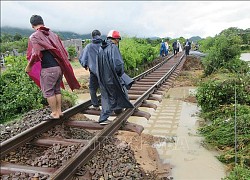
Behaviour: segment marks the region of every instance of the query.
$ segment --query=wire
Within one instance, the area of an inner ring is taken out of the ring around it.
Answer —
[[[236,88],[236,82],[235,85],[235,123],[234,121],[235,125],[234,129],[235,131],[235,167],[237,164],[237,120],[236,116],[237,116],[236,112],[237,108],[236,107],[237,103]]]

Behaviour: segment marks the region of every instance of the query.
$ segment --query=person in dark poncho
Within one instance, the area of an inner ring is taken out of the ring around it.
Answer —
[[[99,121],[100,124],[106,124],[109,122],[107,121],[113,110],[117,114],[121,113],[123,108],[132,108],[134,107],[129,100],[127,90],[123,81],[121,77],[124,73],[124,63],[121,55],[119,49],[119,42],[121,39],[120,32],[112,30],[108,33],[107,40],[103,42],[99,50],[97,58],[97,75],[100,87],[101,95],[101,99],[102,109]]]
[[[89,84],[89,88],[90,92],[91,100],[93,107],[91,107],[91,109],[96,110],[100,110],[99,105],[97,94],[97,90],[99,87],[98,79],[96,75],[96,57],[99,49],[102,43],[101,34],[102,33],[98,30],[93,30],[91,34],[92,38],[91,43],[88,44],[83,50],[79,59],[80,64],[86,69],[84,70],[89,70],[90,74]]]

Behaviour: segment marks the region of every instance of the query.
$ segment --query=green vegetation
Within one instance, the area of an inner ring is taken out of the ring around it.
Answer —
[[[10,54],[14,49],[17,50],[18,53],[23,53],[27,50],[28,42],[28,38],[23,38],[25,37],[18,38],[18,40],[14,40],[16,39],[12,37],[14,36],[10,36],[7,35],[3,36],[2,35],[1,40],[0,53],[5,54]]]
[[[9,56],[5,58],[6,60],[6,69],[0,75],[0,123],[3,123],[7,121],[17,117],[21,114],[33,109],[38,109],[43,107],[47,105],[47,101],[43,98],[40,90],[29,77],[24,70],[26,66],[28,61],[27,61],[25,56],[20,56],[16,57],[12,56]],[[63,98],[63,102],[67,101],[67,105],[68,104],[74,105],[76,101],[76,97],[73,93],[69,93],[63,90],[62,93]]]
[[[223,31],[218,35],[213,38],[210,37],[201,41],[201,50],[208,54],[202,61],[205,70],[203,79],[199,84],[196,95],[198,104],[201,108],[201,115],[208,123],[199,129],[200,133],[205,136],[205,142],[214,146],[222,152],[218,159],[224,163],[226,163],[231,170],[230,174],[224,180],[234,180],[232,179],[247,180],[250,176],[250,120],[250,69],[247,63],[239,59],[241,51],[241,44],[245,41],[237,28],[230,28]],[[236,131],[237,142],[235,142],[235,127],[237,127]]]
[[[145,39],[135,38],[123,38],[121,42],[120,43],[120,48],[119,46],[124,61],[125,67],[125,71],[132,76],[134,76],[138,74],[145,69],[143,65],[144,65],[151,62],[156,58],[159,53],[159,50],[158,43],[156,47],[155,47],[148,43]],[[135,70],[137,69],[138,71]]]
[[[0,79],[0,105],[1,109],[0,114],[1,123],[7,119],[9,119],[21,113],[27,112],[28,110],[33,109],[41,108],[45,101],[44,100],[38,87],[32,82],[24,71],[25,67],[27,64],[27,60],[23,57],[14,57],[10,56],[6,57],[7,69],[1,74]]]
[[[72,67],[73,68],[77,68],[82,67],[81,64],[80,64],[78,59],[75,59],[70,62],[70,63]]]
[[[73,46],[69,46],[67,49],[67,51],[69,55],[70,60],[72,60],[76,57],[77,53],[75,47]]]
[[[240,166],[235,166],[228,176],[229,177],[227,177],[222,180],[248,180],[250,176],[250,171],[249,169],[243,168]]]
[[[240,75],[229,73],[220,73],[218,74],[214,74],[208,77],[202,81],[199,85],[196,97],[197,97],[197,101],[199,105],[200,105],[203,112],[213,111],[220,107],[224,105],[233,104],[235,103],[235,90],[237,94],[237,103],[240,104],[249,104],[250,106],[250,95],[249,91],[250,91],[248,86],[250,85],[250,75],[244,74],[238,74]]]
[[[247,72],[249,70],[247,67],[246,62],[240,60],[241,48],[242,41],[241,37],[235,34],[229,35],[225,33],[221,33],[220,35],[215,36],[215,38],[210,38],[206,39],[201,42],[202,46],[201,50],[205,51],[208,55],[204,58],[203,63],[205,67],[204,71],[205,75],[209,75],[217,71],[222,69],[226,69],[230,72],[235,73]]]

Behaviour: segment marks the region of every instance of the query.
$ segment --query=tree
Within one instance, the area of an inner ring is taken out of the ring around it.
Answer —
[[[22,39],[22,36],[18,33],[16,33],[13,37],[14,42],[15,41],[18,41]]]
[[[248,69],[247,68],[243,68],[244,67],[243,62],[239,59],[241,51],[240,48],[240,44],[241,46],[242,42],[241,38],[237,35],[235,35],[234,31],[224,31],[224,33],[220,33],[220,35],[218,35],[213,39],[209,39],[209,44],[210,42],[211,46],[208,50],[208,54],[203,61],[204,67],[205,67],[204,71],[205,75],[209,75],[215,72],[220,69],[227,69],[232,72],[238,72],[242,70],[242,67],[244,71]],[[232,34],[229,33],[232,32]]]

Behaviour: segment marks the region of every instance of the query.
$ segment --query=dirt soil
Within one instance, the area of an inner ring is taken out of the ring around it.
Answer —
[[[156,149],[153,146],[153,144],[161,141],[161,137],[156,137],[151,135],[142,133],[141,135],[136,134],[138,133],[123,131],[119,131],[118,135],[116,137],[119,139],[128,143],[133,151],[138,164],[144,171],[155,175],[155,179],[168,179],[166,178],[170,175],[171,167],[171,166],[167,164],[163,164],[160,159]]]
[[[89,92],[88,88],[89,82],[89,71],[84,69],[83,67],[73,67],[73,70],[76,78],[80,84],[81,85],[80,89],[74,90],[74,92],[78,94],[83,93],[87,93]],[[65,89],[71,91],[65,78],[63,78],[63,81],[65,85]]]

